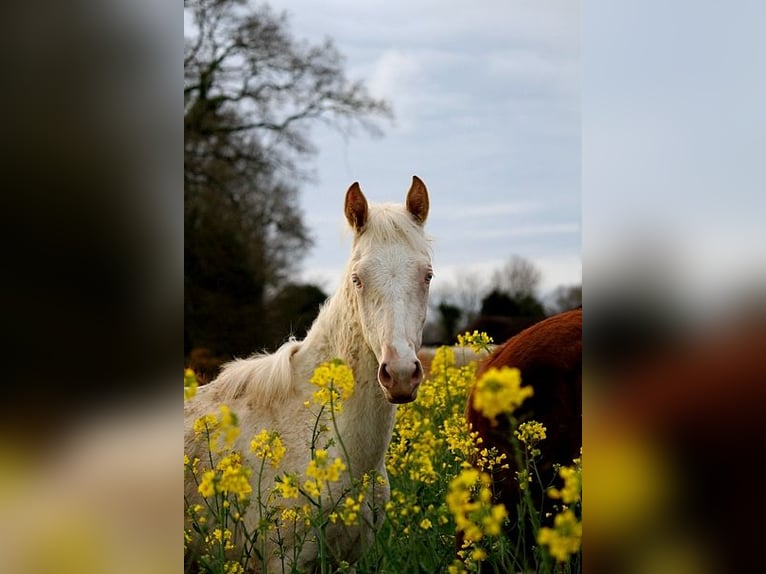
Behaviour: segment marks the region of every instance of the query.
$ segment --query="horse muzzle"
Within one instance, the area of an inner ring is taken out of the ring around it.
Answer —
[[[378,380],[388,401],[395,404],[409,403],[415,400],[418,388],[423,379],[423,368],[417,357],[410,359],[400,359],[396,357],[388,357],[384,356],[378,371]]]

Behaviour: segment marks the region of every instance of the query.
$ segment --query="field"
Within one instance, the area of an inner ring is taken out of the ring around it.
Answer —
[[[398,407],[397,420],[387,457],[387,468],[391,497],[386,506],[372,509],[384,519],[373,543],[355,566],[358,573],[513,572],[581,572],[581,458],[561,467],[557,484],[548,485],[545,500],[533,501],[527,495],[519,508],[509,509],[493,503],[491,470],[506,463],[496,452],[477,444],[464,419],[465,406],[476,368],[474,361],[459,367],[462,348],[441,347],[435,354],[428,377],[422,384],[416,401]],[[342,481],[347,470],[341,459],[330,460],[323,446],[333,443],[331,425],[316,425],[311,462],[303,479],[286,473],[267,495],[252,492],[266,463],[278,468],[285,451],[278,436],[265,430],[252,438],[250,460],[256,460],[255,468],[246,467],[240,454],[231,451],[232,438],[239,434],[236,417],[225,408],[197,422],[199,439],[209,441],[209,461],[185,459],[186,480],[195,480],[206,504],[186,504],[185,548],[187,552],[186,572],[243,573],[246,565],[265,560],[266,540],[283,541],[285,529],[307,532],[301,542],[318,545],[322,573],[349,571],[350,564],[331,564],[326,545],[326,528],[331,524],[359,525],[365,505],[373,506],[370,494],[384,478],[365,475],[361,481]],[[354,388],[349,369],[338,361],[319,367],[312,381],[317,387],[311,407],[331,421]],[[481,386],[487,416],[509,416],[530,387],[519,387],[519,372],[511,369],[488,380]],[[514,439],[519,446],[518,479],[522,488],[539,478],[535,465],[546,430],[531,420],[516,427]],[[524,512],[532,518],[537,546],[526,552],[520,543]],[[468,335],[462,339],[466,353],[488,348],[486,338]],[[341,484],[347,484],[329,513],[319,511],[322,500]],[[258,527],[246,532],[242,518],[247,513],[259,513]],[[185,373],[185,397],[195,393],[194,375]],[[244,550],[232,542],[243,536],[249,541]],[[290,556],[283,555],[283,570],[290,573]]]

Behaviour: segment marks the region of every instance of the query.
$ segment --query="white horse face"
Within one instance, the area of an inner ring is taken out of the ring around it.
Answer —
[[[422,343],[422,332],[426,316],[429,286],[433,273],[426,240],[422,228],[428,213],[429,203],[427,191],[422,181],[415,177],[407,196],[406,211],[396,211],[391,207],[382,207],[379,215],[369,213],[366,200],[357,184],[352,185],[346,196],[346,215],[357,234],[352,255],[349,280],[352,286],[364,337],[378,360],[378,381],[387,399],[393,403],[405,403],[414,400],[423,377],[422,366],[416,354]]]

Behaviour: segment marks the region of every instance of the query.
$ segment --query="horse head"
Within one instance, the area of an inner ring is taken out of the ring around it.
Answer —
[[[429,243],[423,228],[429,209],[429,199],[426,185],[415,175],[403,206],[397,205],[369,205],[356,181],[347,191],[345,201],[345,215],[355,234],[347,278],[349,282],[364,338],[378,360],[377,380],[387,400],[393,403],[406,403],[414,400],[423,377],[423,368],[416,354],[422,344],[422,332],[425,321],[430,281],[433,276]]]

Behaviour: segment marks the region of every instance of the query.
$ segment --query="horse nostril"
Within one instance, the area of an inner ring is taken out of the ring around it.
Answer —
[[[419,361],[415,361],[415,366],[414,371],[412,377],[414,382],[415,381],[419,381],[422,379],[423,373],[422,367],[420,362]]]
[[[388,369],[388,364],[383,362],[380,366],[378,374],[379,381],[386,386],[391,386],[393,379],[391,374]]]

